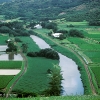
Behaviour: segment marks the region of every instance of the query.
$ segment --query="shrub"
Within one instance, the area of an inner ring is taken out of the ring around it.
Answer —
[[[52,59],[56,59],[59,60],[59,56],[57,52],[49,48],[45,48],[47,49],[42,49],[38,52],[31,52],[27,53],[27,56],[34,57],[38,57],[36,56],[40,57],[44,57]]]
[[[15,42],[22,42],[19,38],[15,38]]]
[[[71,29],[69,32],[69,36],[76,37],[84,38],[83,34],[79,31],[75,29]]]

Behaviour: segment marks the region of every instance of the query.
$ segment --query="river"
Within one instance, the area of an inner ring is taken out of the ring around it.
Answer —
[[[84,94],[84,90],[82,82],[80,77],[81,75],[78,69],[78,65],[71,59],[65,56],[60,53],[58,53],[60,58],[59,61],[59,66],[61,67],[62,75],[64,80],[62,80],[62,84],[61,84],[63,88],[63,93],[60,95],[83,95]],[[37,45],[38,45],[40,49],[51,48],[44,40],[36,36],[32,35],[30,36],[33,40],[34,41],[35,41]]]

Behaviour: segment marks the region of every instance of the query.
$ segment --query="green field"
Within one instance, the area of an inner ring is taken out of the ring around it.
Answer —
[[[71,24],[74,25],[74,29],[82,30],[85,36],[85,38],[69,37],[63,40],[55,39],[52,41],[47,38],[45,38],[42,34],[44,34],[48,37],[46,34],[52,30],[45,29],[41,29],[39,30],[35,29],[34,31],[40,34],[42,35],[37,35],[39,36],[45,40],[45,41],[51,45],[55,45],[54,41],[59,44],[64,43],[63,46],[70,48],[76,52],[83,58],[84,58],[89,62],[87,65],[91,70],[89,71],[93,71],[91,73],[93,83],[99,88],[96,90],[99,95],[100,91],[100,79],[99,75],[100,67],[100,38],[99,29],[98,27],[88,26],[88,23],[86,22],[72,22],[56,21],[56,22],[58,25],[58,29],[62,29],[69,30],[73,28],[69,27],[66,26]],[[27,57],[28,63],[28,67],[26,73],[22,76],[13,89],[12,92],[23,93],[34,93],[41,94],[44,90],[48,88],[48,84],[50,80],[49,80],[47,72],[48,69],[52,69],[54,65],[54,64],[58,64],[59,61],[55,60],[48,59],[39,57],[35,58],[37,57],[31,58],[33,57]],[[59,47],[59,45],[54,46],[56,47],[52,47],[59,52],[60,52],[66,56],[67,56],[74,60],[79,66],[82,80],[84,88],[85,88],[85,94],[91,94],[91,88],[90,90],[89,82],[87,77],[87,73],[85,71],[84,67],[78,58],[72,53],[66,49],[62,47]],[[85,96],[79,96],[61,97],[63,96],[57,97],[51,97],[43,98],[39,97],[39,98],[30,98],[33,100],[40,100],[40,98],[42,99],[44,100],[48,99],[49,100],[69,100],[70,97],[70,100],[99,100],[100,97],[98,96],[87,96],[83,95]],[[38,46],[33,41],[30,37],[18,37],[24,42],[18,44],[20,45],[21,47],[22,43],[27,43],[28,45],[28,52],[33,51],[35,52],[40,50]],[[11,62],[8,64],[2,65],[6,62],[3,61],[3,62],[4,63],[0,62],[0,68],[21,68],[19,66],[23,63],[21,62],[15,62],[19,64],[15,64],[16,66],[13,67]],[[9,83],[10,78],[7,80]],[[0,76],[1,77],[3,77],[4,76]],[[95,78],[95,83],[94,81]],[[2,41],[4,41],[3,39]],[[5,77],[4,79],[6,79]]]
[[[70,48],[76,52],[82,57],[85,62],[89,62],[85,64],[87,64],[87,65],[91,63],[93,63],[93,69],[91,70],[93,73],[91,73],[95,76],[93,77],[99,77],[97,76],[99,75],[95,74],[97,70],[97,74],[98,73],[97,68],[95,69],[94,66],[95,64],[99,64],[100,62],[100,28],[97,26],[88,26],[88,22],[67,22],[63,20],[65,19],[61,20],[60,19],[58,20],[53,21],[56,22],[58,26],[58,29],[62,30],[61,29],[65,30],[76,29],[81,30],[85,37],[85,38],[69,37],[65,38],[67,39],[61,40],[59,42],[59,39],[54,39],[52,40],[58,43],[63,43],[62,45],[66,47]],[[47,43],[51,44],[51,42],[44,38],[42,34],[47,34],[41,30],[43,29],[39,30],[40,31],[36,30],[34,31],[42,35],[39,36],[42,37]],[[68,52],[63,50],[65,49],[61,49],[56,46],[53,48],[56,48],[57,51],[60,50],[58,51],[63,53],[62,54],[69,56],[69,53],[66,53]],[[67,27],[67,25],[70,25],[71,24],[75,27]],[[72,54],[70,57],[70,58],[74,58],[74,61],[77,62],[73,56]],[[96,80],[97,81],[96,83],[97,85],[100,83]],[[100,89],[99,85],[98,88],[99,90],[97,90],[98,92]],[[94,69],[95,71],[96,70],[95,73],[94,73]],[[83,80],[84,82],[84,77]],[[81,74],[83,74],[82,72]]]
[[[6,42],[4,41],[8,40],[8,36],[6,35],[2,36],[4,35],[0,35],[0,45],[6,45]]]
[[[0,100],[100,100],[100,96],[96,96],[90,95],[86,96],[88,95],[83,95],[85,96],[59,96],[45,97],[35,97],[31,98],[33,97],[25,98],[15,98],[11,99],[13,98],[9,98],[3,99],[5,98],[0,98]]]
[[[20,92],[32,93],[36,93],[38,94],[42,92],[43,91],[48,88],[48,84],[49,80],[47,72],[47,70],[53,68],[54,65],[57,64],[58,64],[58,60],[54,60],[48,59],[41,57],[27,57],[28,63],[28,67],[27,72],[23,75],[15,86],[13,90],[13,91]],[[38,46],[33,41],[30,37],[20,37],[20,39],[24,42],[28,42],[28,51],[38,51],[40,50]]]
[[[0,89],[4,89],[14,77],[13,75],[0,75]]]
[[[52,69],[53,68],[53,64],[57,64],[58,62],[59,61],[43,58],[32,58],[28,57],[28,67],[27,71],[19,81],[14,88],[13,91],[17,91],[17,92],[19,91],[25,93],[23,92],[30,93],[36,93],[38,94],[42,92],[46,89],[48,88],[48,84],[49,80],[47,72],[48,69]]]
[[[0,61],[0,69],[20,69],[22,65],[22,61]]]
[[[98,67],[99,66],[95,67],[91,67],[92,70],[95,76],[98,86],[99,89],[100,87],[100,66]]]

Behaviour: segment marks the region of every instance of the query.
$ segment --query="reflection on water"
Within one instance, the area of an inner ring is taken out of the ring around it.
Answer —
[[[19,54],[15,55],[17,54],[4,54],[0,55],[0,61],[9,60],[15,60],[20,61],[18,60],[23,60],[22,56]]]
[[[8,54],[8,59],[10,60],[14,60],[14,53],[13,52]]]
[[[77,67],[78,67],[74,61],[63,55],[59,53],[60,59],[59,66],[61,67],[62,75],[64,80],[62,80],[63,91],[62,95],[83,95],[84,94],[84,90],[82,82],[80,76],[81,76]],[[45,41],[40,38],[36,36],[31,35],[31,37],[41,49],[50,48],[50,47]]]
[[[0,51],[6,51],[7,47],[6,45],[2,45],[1,47],[0,45]]]
[[[64,95],[74,95],[78,94],[79,95],[83,95],[84,94],[84,90],[82,82],[80,76],[81,76],[78,70],[78,67],[74,61],[59,53],[60,59],[59,67],[60,65],[61,67],[61,69],[64,80],[62,80],[62,85],[64,89],[63,93],[61,94]]]
[[[13,52],[12,52],[8,54],[5,53],[7,52],[3,52],[7,50],[5,49],[9,48],[5,45],[1,45],[3,46],[0,46],[0,59],[1,61],[8,60],[23,60],[22,56],[20,54],[16,54]]]

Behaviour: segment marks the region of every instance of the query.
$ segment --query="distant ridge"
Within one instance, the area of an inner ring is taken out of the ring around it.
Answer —
[[[5,5],[0,6],[0,13],[7,16],[5,17],[7,18],[11,18],[22,17],[31,19],[44,20],[60,18],[65,18],[70,21],[80,21],[94,19],[100,19],[100,0],[56,0],[58,1],[54,0],[13,0],[13,1],[14,2],[10,2],[8,1],[12,1],[12,0],[0,0],[0,2],[2,2],[6,1],[7,3],[3,4]]]

